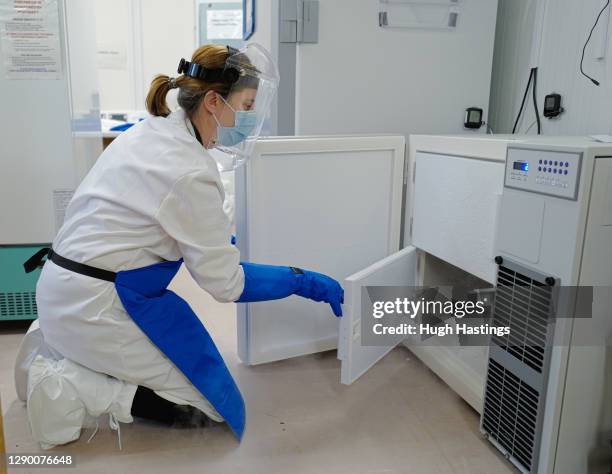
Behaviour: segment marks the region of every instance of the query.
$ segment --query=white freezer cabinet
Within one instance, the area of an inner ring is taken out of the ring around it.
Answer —
[[[503,187],[504,163],[507,140],[460,137],[411,136],[408,154],[403,136],[371,136],[281,137],[258,141],[252,159],[236,174],[236,220],[238,245],[245,260],[269,264],[298,266],[327,274],[341,281],[346,291],[343,318],[334,318],[328,306],[293,296],[284,300],[238,305],[238,354],[245,364],[258,364],[338,348],[342,383],[350,384],[390,351],[392,347],[368,347],[360,345],[361,287],[369,285],[393,286],[450,285],[458,281],[471,283],[475,288],[491,286],[496,275],[492,252],[498,199]],[[485,348],[418,347],[414,341],[398,338],[397,343],[405,343],[442,378],[480,412],[487,357]]]

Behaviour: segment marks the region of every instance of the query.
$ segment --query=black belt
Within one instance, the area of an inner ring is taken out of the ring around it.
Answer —
[[[46,260],[43,260],[45,256],[59,266],[68,270],[87,276],[111,282],[115,282],[116,277],[116,273],[111,271],[98,268],[77,262],[66,258],[59,255],[52,250],[52,248],[43,248],[37,252],[23,264],[26,273],[30,273],[36,269],[43,266]]]

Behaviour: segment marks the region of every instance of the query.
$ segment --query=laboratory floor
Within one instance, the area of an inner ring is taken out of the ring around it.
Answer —
[[[109,473],[255,473],[330,473],[489,474],[517,472],[479,436],[477,414],[405,348],[397,348],[349,388],[339,383],[339,362],[334,351],[253,367],[246,367],[239,362],[235,352],[235,305],[219,304],[209,297],[182,271],[173,283],[173,289],[186,298],[201,317],[214,337],[241,389],[248,407],[248,423],[242,443],[238,444],[226,426],[221,424],[206,428],[167,428],[141,420],[121,426],[122,451],[118,450],[117,437],[104,421],[93,441],[86,443],[91,430],[84,431],[80,440],[49,452],[73,455],[77,467],[66,472]],[[5,426],[6,448],[8,453],[33,453],[41,451],[30,436],[25,407],[15,396],[12,368],[17,349],[27,324],[0,324],[0,397]],[[47,469],[20,469],[11,472],[43,474]],[[64,470],[55,468],[47,470],[53,474]]]

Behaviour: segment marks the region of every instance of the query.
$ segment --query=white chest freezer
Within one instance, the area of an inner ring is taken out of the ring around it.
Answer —
[[[260,140],[248,165],[236,173],[236,212],[237,240],[243,259],[261,263],[297,266],[328,274],[342,282],[346,292],[343,318],[335,318],[327,306],[294,296],[283,300],[238,305],[238,353],[244,364],[258,364],[338,348],[338,357],[342,360],[341,381],[349,385],[390,351],[392,347],[366,347],[361,344],[360,321],[360,288],[369,285],[409,286],[450,284],[458,280],[480,287],[493,285],[496,269],[493,259],[493,243],[498,201],[502,191],[506,149],[509,139],[459,136],[411,136],[408,154],[403,136],[286,137]],[[486,348],[459,348],[417,347],[409,340],[398,338],[397,343],[404,342],[441,377],[477,409],[481,411],[486,365]]]

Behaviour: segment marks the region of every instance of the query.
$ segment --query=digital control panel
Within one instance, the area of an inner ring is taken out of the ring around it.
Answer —
[[[577,195],[582,154],[578,152],[567,152],[509,147],[507,151],[505,181],[505,187],[521,189],[538,193],[552,195],[568,199],[576,199]]]

